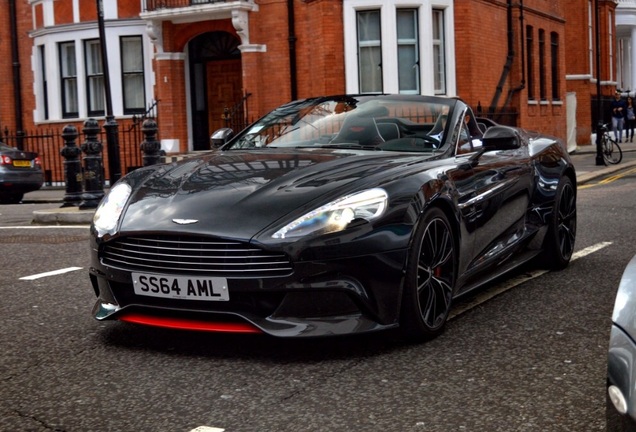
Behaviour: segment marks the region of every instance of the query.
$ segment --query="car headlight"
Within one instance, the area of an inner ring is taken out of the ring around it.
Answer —
[[[326,234],[341,231],[354,219],[363,219],[369,221],[379,218],[387,207],[388,195],[383,189],[376,188],[345,196],[318,208],[308,213],[288,224],[272,235],[273,238],[279,239],[300,237],[312,234]]]
[[[108,233],[112,234],[117,226],[125,205],[132,191],[131,187],[126,183],[119,183],[113,187],[100,203],[93,217],[93,224],[96,229],[99,236],[100,237]]]

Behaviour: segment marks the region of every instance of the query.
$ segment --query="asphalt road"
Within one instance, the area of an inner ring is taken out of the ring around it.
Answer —
[[[606,352],[614,297],[623,268],[636,251],[635,223],[636,179],[630,174],[602,184],[589,184],[580,189],[578,198],[579,220],[576,258],[566,270],[530,278],[529,273],[519,275],[524,282],[508,288],[500,283],[455,305],[457,313],[442,336],[425,344],[411,345],[388,333],[356,337],[296,341],[257,336],[228,336],[161,330],[115,322],[99,323],[89,315],[94,299],[87,273],[88,259],[87,228],[29,227],[31,213],[47,204],[0,206],[0,431],[161,431],[224,430],[228,432],[370,431],[604,431],[604,391]],[[25,280],[21,278],[61,269],[69,272]]]

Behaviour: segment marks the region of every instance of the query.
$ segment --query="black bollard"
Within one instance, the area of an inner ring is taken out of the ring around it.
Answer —
[[[81,145],[81,149],[84,154],[84,171],[83,175],[84,185],[84,191],[79,208],[84,209],[96,208],[104,195],[104,191],[102,149],[103,147],[101,142],[97,140],[97,135],[100,130],[98,123],[95,119],[90,118],[84,122],[83,132],[85,135],[85,142]]]
[[[145,119],[141,129],[145,137],[144,141],[140,144],[140,148],[143,154],[143,166],[148,166],[156,164],[161,161],[160,143],[157,139],[158,126],[155,120],[151,119]]]
[[[63,163],[64,166],[65,180],[66,187],[62,207],[78,206],[81,202],[82,184],[81,161],[79,157],[81,153],[81,149],[76,144],[76,140],[79,134],[76,127],[72,125],[68,125],[63,128],[62,135],[65,145],[60,151],[61,156],[65,159]]]

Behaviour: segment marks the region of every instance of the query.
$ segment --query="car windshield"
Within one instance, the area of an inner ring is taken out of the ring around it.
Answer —
[[[442,98],[415,96],[343,96],[341,97],[307,99],[286,104],[274,110],[246,129],[228,144],[223,150],[255,148],[306,147],[346,148],[393,151],[431,152],[444,146],[448,128],[447,121],[456,100]]]

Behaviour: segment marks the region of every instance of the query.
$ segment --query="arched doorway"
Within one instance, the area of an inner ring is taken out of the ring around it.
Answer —
[[[232,34],[222,31],[215,31],[199,35],[188,43],[190,79],[191,111],[193,150],[206,150],[210,148],[210,135],[216,130],[226,126],[223,116],[225,108],[231,108],[241,100],[242,87],[241,56],[239,48],[240,40]]]

